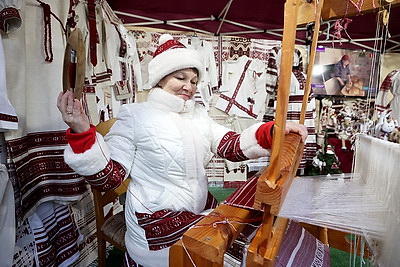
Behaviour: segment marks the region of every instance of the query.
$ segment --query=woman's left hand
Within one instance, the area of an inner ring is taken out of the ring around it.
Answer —
[[[306,126],[292,121],[287,121],[286,124],[286,134],[288,134],[290,132],[298,133],[301,137],[303,142],[304,143],[308,135],[308,131]]]

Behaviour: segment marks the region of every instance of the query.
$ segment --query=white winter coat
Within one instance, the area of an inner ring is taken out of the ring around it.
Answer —
[[[120,163],[127,171],[132,178],[127,195],[126,212],[127,230],[125,241],[129,253],[138,263],[156,267],[157,263],[168,263],[168,249],[157,251],[149,251],[144,230],[138,225],[135,212],[147,213],[165,209],[190,211],[197,214],[201,213],[204,208],[208,192],[207,178],[205,172],[205,167],[211,157],[217,150],[219,144],[224,135],[231,130],[216,123],[208,115],[206,109],[196,103],[192,100],[186,101],[159,88],[155,88],[150,93],[147,102],[123,105],[120,109],[117,120],[104,139],[98,134],[95,143],[92,148],[81,154],[74,154],[69,145],[65,151],[65,161],[78,173],[82,175],[92,175],[102,170],[110,158]],[[246,130],[241,134],[240,147],[246,157],[253,158],[268,155],[268,151],[257,144],[254,133],[260,125],[256,124]]]

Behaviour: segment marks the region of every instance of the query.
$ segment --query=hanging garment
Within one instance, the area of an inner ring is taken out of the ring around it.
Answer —
[[[12,266],[15,240],[15,231],[16,227],[15,220],[15,211],[14,194],[12,186],[8,176],[8,172],[6,167],[4,164],[0,164],[0,241],[0,253],[1,265],[5,267],[8,266]]]
[[[106,30],[105,50],[106,54],[108,68],[112,70],[111,82],[114,84],[121,81],[124,81],[134,90],[136,86],[139,91],[143,91],[143,84],[139,58],[135,37],[134,37],[132,32],[128,31],[122,24],[114,24],[112,20],[110,20],[108,13],[105,13],[106,16],[104,25]]]
[[[18,189],[21,194],[21,201],[22,217],[28,217],[40,203],[52,200],[60,201],[66,203],[80,200],[87,189],[85,182],[82,178],[66,166],[62,157],[62,151],[66,143],[65,136],[66,125],[63,121],[55,104],[58,95],[62,89],[62,73],[65,48],[65,35],[58,21],[52,17],[51,27],[53,59],[51,63],[45,63],[43,38],[37,38],[44,35],[43,9],[37,1],[26,0],[20,11],[21,18],[24,22],[19,29],[8,35],[3,41],[5,56],[7,80],[8,96],[18,113],[19,124],[18,130],[4,132],[9,150],[9,160],[14,166],[18,181]],[[69,1],[65,2],[53,2],[50,8],[53,13],[66,23],[69,7]]]
[[[261,61],[257,59],[251,59],[246,56],[242,56],[236,61],[227,61],[223,62],[223,69],[222,86],[219,88],[221,93],[216,103],[215,107],[231,115],[235,114],[240,117],[252,118],[257,119],[262,112],[265,104],[266,93],[265,88],[265,64]]]
[[[379,112],[381,112],[385,110],[390,109],[391,111],[390,115],[396,120],[400,123],[400,68],[392,71],[385,77],[384,81],[383,81],[376,99],[376,107]],[[390,92],[394,98],[391,100]]]
[[[55,103],[62,87],[62,69],[66,43],[65,34],[59,22],[51,15],[51,44],[54,60],[50,63],[45,62],[43,37],[44,33],[43,8],[36,0],[24,0],[20,12],[23,23],[20,28],[3,38],[7,79],[8,96],[18,114],[19,123],[18,130],[4,132],[8,147],[10,178],[13,182],[16,197],[15,204],[20,223],[36,211],[36,207],[43,203],[50,201],[68,204],[81,201],[88,190],[86,182],[65,164],[62,154],[66,143],[65,136],[66,125],[63,121]],[[31,259],[31,239],[28,230],[23,228],[18,241],[18,249],[13,259],[18,259],[14,266],[33,266]],[[88,240],[80,246],[84,261],[90,254],[93,260],[93,250],[96,243],[92,226],[90,234],[87,220],[82,226]],[[69,12],[69,1],[51,1],[50,11],[61,20],[61,24],[65,26]],[[79,14],[79,20],[84,26],[87,17],[85,11]],[[79,1],[78,7],[85,2]]]
[[[15,130],[18,129],[18,118],[15,110],[8,98],[7,93],[6,75],[5,66],[5,62],[2,37],[0,34],[0,132],[11,130]]]
[[[5,67],[5,61],[3,45],[2,36],[0,36],[0,131],[14,130],[18,128],[18,120],[16,112],[9,100],[7,94],[6,74]],[[7,1],[0,1],[0,30],[4,32],[9,34],[20,27],[22,22],[19,12],[19,10],[21,7],[22,1],[16,0],[11,0]]]

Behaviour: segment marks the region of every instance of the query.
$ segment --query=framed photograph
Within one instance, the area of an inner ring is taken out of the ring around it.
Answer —
[[[372,51],[328,48],[319,46],[317,49],[311,84],[314,94],[319,95],[331,95],[352,96],[356,96],[360,97],[367,96],[369,91],[375,95],[376,93],[376,88],[372,88],[370,80],[371,73],[375,73],[372,68],[376,70],[380,69],[373,63],[374,59],[374,55]]]

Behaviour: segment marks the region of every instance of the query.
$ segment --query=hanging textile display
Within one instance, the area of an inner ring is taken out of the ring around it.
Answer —
[[[48,35],[46,40],[47,52],[51,51],[52,59],[51,63],[45,61],[44,33],[45,29],[44,12],[51,12],[66,23],[69,2],[53,3],[45,9],[36,1],[25,1],[19,10],[23,22],[20,28],[3,39],[5,53],[8,96],[18,115],[18,130],[10,131],[5,133],[8,150],[8,161],[9,171],[13,173],[13,179],[16,179],[15,187],[17,213],[20,225],[25,219],[35,212],[36,208],[42,203],[53,201],[60,201],[68,204],[81,199],[83,194],[87,189],[84,180],[72,172],[63,161],[62,152],[66,143],[65,136],[65,125],[59,117],[50,114],[58,114],[54,102],[62,88],[62,70],[65,47],[63,26],[51,15],[45,17],[53,22],[45,25],[51,26],[51,31],[47,28]],[[18,245],[15,249],[14,261],[28,264],[31,259],[27,258],[18,258],[22,250],[26,250],[36,242],[24,237],[33,236],[24,231],[17,241]],[[34,259],[36,265],[41,266],[38,262]]]
[[[64,130],[66,126],[58,116],[48,116],[58,112],[54,104],[54,100],[62,89],[61,77],[65,47],[64,42],[64,33],[58,22],[54,18],[51,43],[53,54],[53,59],[52,63],[46,63],[43,56],[43,39],[35,38],[35,34],[43,31],[43,10],[37,1],[27,1],[20,11],[24,23],[3,42],[5,51],[7,82],[9,97],[18,113],[19,122],[17,131],[11,131],[4,133],[9,149],[9,161],[15,166],[21,197],[21,213],[25,219],[33,212],[36,206],[45,201],[55,200],[67,202],[79,200],[86,189],[85,181],[71,171],[63,161],[62,153],[63,147],[66,143]],[[52,4],[51,11],[66,21],[68,9],[68,5],[60,4]],[[14,61],[16,57],[21,58],[16,65]],[[26,39],[37,40],[36,42],[27,42]],[[27,10],[26,5],[33,6]],[[32,51],[28,55],[25,51]]]
[[[3,38],[0,34],[0,132],[10,130],[16,130],[18,127],[18,118],[15,109],[8,99],[7,93],[7,89],[5,63],[5,59],[3,45]],[[21,18],[18,10],[21,7],[22,1],[2,1],[0,4],[0,29],[3,33],[10,34],[21,26]]]
[[[13,126],[12,130],[4,133],[7,147],[7,166],[14,188],[15,206],[19,228],[24,226],[29,217],[37,212],[37,207],[46,207],[56,202],[71,205],[81,200],[93,206],[92,200],[84,200],[89,188],[84,180],[65,164],[62,154],[66,144],[65,135],[66,125],[59,114],[55,104],[58,95],[63,89],[63,71],[65,61],[68,65],[66,70],[68,87],[76,91],[84,105],[85,109],[93,124],[116,115],[121,104],[134,101],[133,96],[128,99],[117,100],[113,88],[113,82],[122,79],[116,74],[113,78],[111,68],[115,68],[109,60],[113,55],[109,52],[120,51],[120,41],[111,46],[107,37],[108,30],[114,29],[115,34],[109,37],[117,36],[117,28],[124,31],[106,1],[92,1],[90,23],[87,19],[88,6],[86,2],[78,1],[63,1],[47,3],[40,1],[28,0],[19,6],[18,11],[22,22],[19,28],[7,35],[2,35],[5,59],[5,74],[7,78],[7,95],[16,112],[15,117],[11,120],[18,128]],[[96,257],[94,216],[92,211],[92,221],[78,224],[79,229],[85,236],[85,242],[79,244],[80,256],[76,258],[75,254],[64,254],[66,262],[81,262],[85,267]],[[33,230],[28,227],[24,229],[17,229],[20,234],[14,253],[15,265],[31,266],[29,265],[46,266],[39,258],[33,259],[20,250],[27,250],[32,245],[37,246],[39,241],[28,237],[34,237]],[[125,77],[132,86],[133,91],[136,86],[135,82],[140,82],[140,70],[128,65],[135,61],[132,55],[136,50],[134,42],[122,33],[122,36],[127,43],[124,61],[128,66]],[[83,68],[76,68],[76,56],[82,59],[77,51],[81,45],[68,48],[68,60],[64,61],[68,36],[74,29],[81,31],[86,59]],[[8,20],[2,20],[3,29],[13,30],[12,22],[18,22],[7,17]],[[84,85],[77,86],[76,74],[80,74],[84,70]],[[97,33],[98,39],[93,42],[89,40],[90,32],[93,28]],[[69,209],[64,211],[72,218],[76,219],[77,210]],[[101,116],[101,108],[104,108],[106,116]],[[0,114],[6,106],[0,105]],[[0,122],[5,117],[0,115]],[[15,13],[5,13],[10,16]]]
[[[15,238],[15,231],[16,227],[15,220],[15,209],[14,194],[11,182],[8,175],[8,171],[5,165],[0,163],[0,224],[0,256],[3,266],[11,266],[13,261],[13,257]]]
[[[395,120],[400,121],[400,70],[398,69],[393,70],[386,76],[381,85],[376,99],[376,106],[378,112],[382,112],[385,110],[391,110],[391,115]]]
[[[36,211],[29,217],[28,221],[34,237],[35,243],[35,259],[39,266],[69,266],[78,260],[79,256],[80,256],[79,245],[83,240],[83,236],[80,235],[70,210],[68,206],[63,205],[52,202],[46,202],[37,207]]]
[[[242,56],[236,61],[227,61],[223,62],[223,70],[222,85],[219,89],[221,93],[215,107],[230,115],[234,114],[240,117],[251,118],[257,119],[261,113],[265,103],[266,92],[265,91],[265,64],[257,59],[251,59],[246,56]]]

